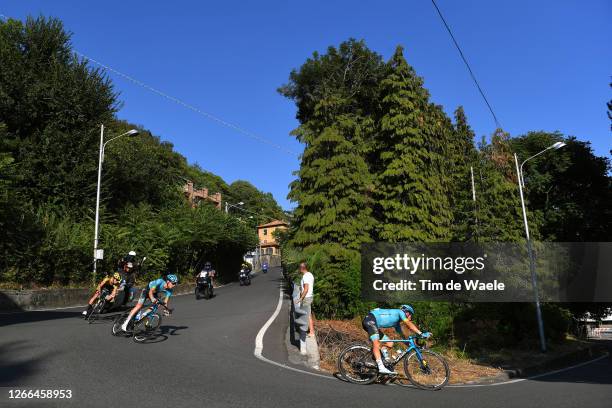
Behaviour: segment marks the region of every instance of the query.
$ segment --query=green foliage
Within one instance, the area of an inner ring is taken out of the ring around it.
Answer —
[[[444,161],[442,148],[445,142],[443,125],[437,120],[444,115],[436,112],[437,108],[428,104],[428,92],[422,87],[423,81],[414,72],[404,59],[402,47],[398,47],[389,64],[389,73],[381,82],[381,101],[383,114],[380,120],[380,132],[377,136],[376,151],[378,156],[372,165],[375,170],[376,186],[375,193],[378,222],[378,235],[380,239],[393,242],[408,241],[429,242],[446,238],[450,235],[449,230],[451,213],[449,209],[448,198],[442,169]]]
[[[100,247],[105,249],[105,259],[99,263],[99,277],[115,268],[117,259],[131,249],[147,258],[141,279],[151,279],[170,271],[185,277],[192,276],[205,260],[212,261],[222,280],[232,279],[240,266],[243,254],[257,245],[257,237],[252,226],[205,203],[192,210],[180,190],[187,179],[208,187],[211,194],[219,190],[227,198],[237,197],[253,205],[266,216],[283,214],[270,194],[264,194],[246,182],[237,182],[229,186],[219,177],[187,163],[185,158],[173,150],[173,146],[143,128],[115,118],[118,102],[110,80],[73,55],[70,37],[59,20],[40,17],[23,23],[15,20],[0,21],[0,275],[1,281],[29,285],[78,284],[91,281],[95,198],[101,122],[105,124],[105,142],[135,127],[141,132],[137,137],[122,137],[107,144],[104,157],[101,199]]]

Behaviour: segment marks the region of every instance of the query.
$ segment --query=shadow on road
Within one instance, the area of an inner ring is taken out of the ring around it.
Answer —
[[[187,329],[190,327],[186,326],[179,326],[163,325],[161,326],[160,327],[160,334],[166,335],[166,334],[174,336],[176,335],[180,335],[181,334],[176,331]]]
[[[81,317],[81,311],[32,311],[30,312],[24,312],[5,314],[0,314],[0,327],[17,324],[34,322],[58,319],[77,318]]]
[[[33,358],[29,358],[17,357],[21,355],[29,355],[28,351],[31,347],[28,341],[14,341],[9,343],[0,344],[0,387],[15,386],[21,386],[27,378],[32,376],[41,370],[40,366],[42,362],[48,358],[51,353],[40,355]]]

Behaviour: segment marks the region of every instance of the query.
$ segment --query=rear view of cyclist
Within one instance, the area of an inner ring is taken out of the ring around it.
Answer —
[[[142,291],[137,303],[131,311],[121,327],[122,331],[127,331],[127,326],[133,317],[143,306],[146,301],[149,300],[154,304],[160,301],[159,297],[165,294],[164,304],[168,304],[169,299],[173,292],[173,289],[178,282],[178,277],[173,274],[168,274],[165,279],[161,278],[150,282]]]
[[[373,346],[372,349],[380,374],[384,374],[391,375],[396,373],[387,369],[383,363],[381,355],[381,341],[388,340],[388,337],[381,332],[379,328],[389,328],[393,327],[400,335],[403,335],[401,324],[402,322],[411,331],[425,338],[432,336],[429,332],[421,332],[417,326],[412,321],[412,317],[415,313],[413,307],[409,305],[403,305],[398,309],[383,309],[377,308],[370,311],[362,321],[363,328],[367,331]],[[383,345],[390,348],[394,345],[391,342],[387,342]]]
[[[113,301],[118,291],[121,280],[121,276],[117,271],[111,276],[106,276],[100,283],[97,287],[93,295],[90,299],[88,303],[87,308],[82,313],[82,317],[87,317],[92,311],[94,302],[96,301],[101,294],[103,289],[107,289],[111,293],[106,296],[106,300]]]

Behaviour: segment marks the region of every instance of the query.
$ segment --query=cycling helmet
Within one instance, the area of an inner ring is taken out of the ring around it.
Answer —
[[[111,276],[115,279],[120,281],[121,279],[121,275],[117,272],[116,272]]]
[[[135,251],[131,251],[127,254],[131,256],[136,256],[136,252]]]
[[[175,284],[178,283],[178,277],[174,274],[168,274],[166,280],[167,280]]]
[[[400,307],[401,310],[406,313],[406,312],[412,314],[410,315],[414,315],[414,310],[412,306],[410,305],[405,304]]]

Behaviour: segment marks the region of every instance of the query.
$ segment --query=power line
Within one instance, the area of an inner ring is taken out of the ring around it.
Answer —
[[[210,113],[204,111],[180,99],[163,92],[147,84],[117,70],[90,57],[78,51],[74,51],[74,53],[106,70],[115,74],[158,95],[201,115],[224,126],[234,130],[259,142],[266,144],[291,155],[298,156],[297,153],[271,141],[263,137],[257,135],[239,126],[224,120]]]
[[[451,30],[435,1],[436,0],[431,0],[437,12],[448,32],[452,40],[468,70],[471,77],[488,108],[496,124],[497,128],[501,128],[501,125],[491,105],[486,97],[471,68]]]
[[[261,143],[266,144],[291,155],[298,156],[298,153],[295,152],[245,129],[237,125],[222,119],[210,113],[204,111],[180,99],[163,92],[147,84],[119,71],[76,50],[73,50],[74,53],[87,60],[99,66],[108,72],[113,73],[129,81],[150,91],[209,119],[251,138]],[[6,21],[9,18],[3,14],[0,14],[0,18]]]

